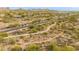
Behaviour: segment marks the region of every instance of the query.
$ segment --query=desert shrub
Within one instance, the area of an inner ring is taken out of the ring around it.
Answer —
[[[33,29],[34,27],[34,25],[29,25],[29,29]]]
[[[15,24],[11,24],[10,23],[9,28],[14,27],[19,27],[20,26],[19,23],[13,23]]]
[[[4,32],[0,32],[0,43],[6,42],[5,41],[4,37],[7,37],[8,35],[8,34]]]
[[[0,37],[0,43],[4,43],[5,39],[2,38],[4,37]]]
[[[30,25],[29,27],[30,31],[34,33],[35,32],[43,30],[45,26],[43,25],[39,25],[33,24],[35,25]]]
[[[74,47],[70,46],[64,46],[62,49],[62,51],[75,51],[76,49]]]
[[[31,45],[27,45],[29,46],[24,49],[26,51],[39,51],[40,49],[39,45],[33,44],[29,44]]]
[[[47,46],[47,50],[52,51],[72,51],[76,50],[74,47],[66,45],[60,46],[59,47],[56,43],[58,42],[54,41],[52,42]]]
[[[49,33],[45,32],[44,31],[43,35],[47,35]]]
[[[75,51],[76,49],[74,47],[70,46],[65,46],[61,47],[54,44],[50,44],[48,47],[48,50],[51,51]]]
[[[37,30],[34,28],[35,29],[31,29],[32,34],[33,33],[39,31]]]
[[[75,16],[74,15],[69,17],[69,22],[77,22],[77,20]]]
[[[53,44],[49,44],[46,49],[52,51],[54,47],[53,48]]]
[[[0,51],[4,51],[4,47],[2,46],[0,46]]]
[[[47,49],[50,51],[60,51],[62,49],[60,47],[53,43],[52,43],[48,45]]]
[[[11,49],[11,51],[22,51],[22,47],[21,49],[20,45],[14,45]]]
[[[16,40],[12,38],[9,39],[8,40],[7,38],[6,43],[11,44],[15,44],[16,42]]]
[[[8,35],[8,34],[4,32],[0,32],[0,37],[7,37]]]
[[[37,25],[35,28],[40,31],[40,30],[44,29],[44,25]]]

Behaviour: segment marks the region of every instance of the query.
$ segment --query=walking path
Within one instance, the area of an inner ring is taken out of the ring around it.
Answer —
[[[49,31],[51,27],[55,26],[57,24],[55,23],[51,25],[46,29],[47,30],[36,32],[36,33],[24,34],[18,35],[14,35],[6,37],[5,36],[5,40],[7,38],[17,37],[21,36],[30,35],[41,34]]]

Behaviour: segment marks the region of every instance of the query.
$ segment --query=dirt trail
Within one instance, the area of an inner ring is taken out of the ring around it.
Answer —
[[[62,32],[52,38],[45,40],[35,41],[33,42],[23,43],[23,47],[25,45],[28,45],[34,43],[43,43],[51,41],[57,37],[61,36],[62,35],[64,34]]]
[[[32,42],[31,41],[26,43],[22,42],[21,40],[20,44],[21,42],[21,46],[23,49],[30,44],[44,44],[48,42],[50,42],[57,37],[61,36],[62,35],[64,34],[62,32],[52,38],[50,38],[46,40],[42,40],[38,41],[40,40]]]
[[[21,36],[30,35],[41,34],[49,31],[51,27],[55,26],[57,24],[55,23],[47,27],[47,29],[43,31],[35,32],[37,33],[25,34],[18,35],[14,36],[16,35],[5,37],[5,39],[8,38],[17,37]]]

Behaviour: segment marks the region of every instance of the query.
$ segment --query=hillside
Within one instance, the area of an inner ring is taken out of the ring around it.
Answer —
[[[78,12],[70,11],[60,11],[45,9],[35,9],[31,10],[19,9],[11,10],[13,9],[4,8],[0,8],[0,51],[72,51],[79,50],[79,12],[77,11]]]

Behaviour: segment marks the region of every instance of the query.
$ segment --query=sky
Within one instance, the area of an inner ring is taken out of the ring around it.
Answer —
[[[46,9],[55,10],[68,11],[79,11],[79,7],[10,7],[10,9],[17,9],[21,8],[26,9]]]

